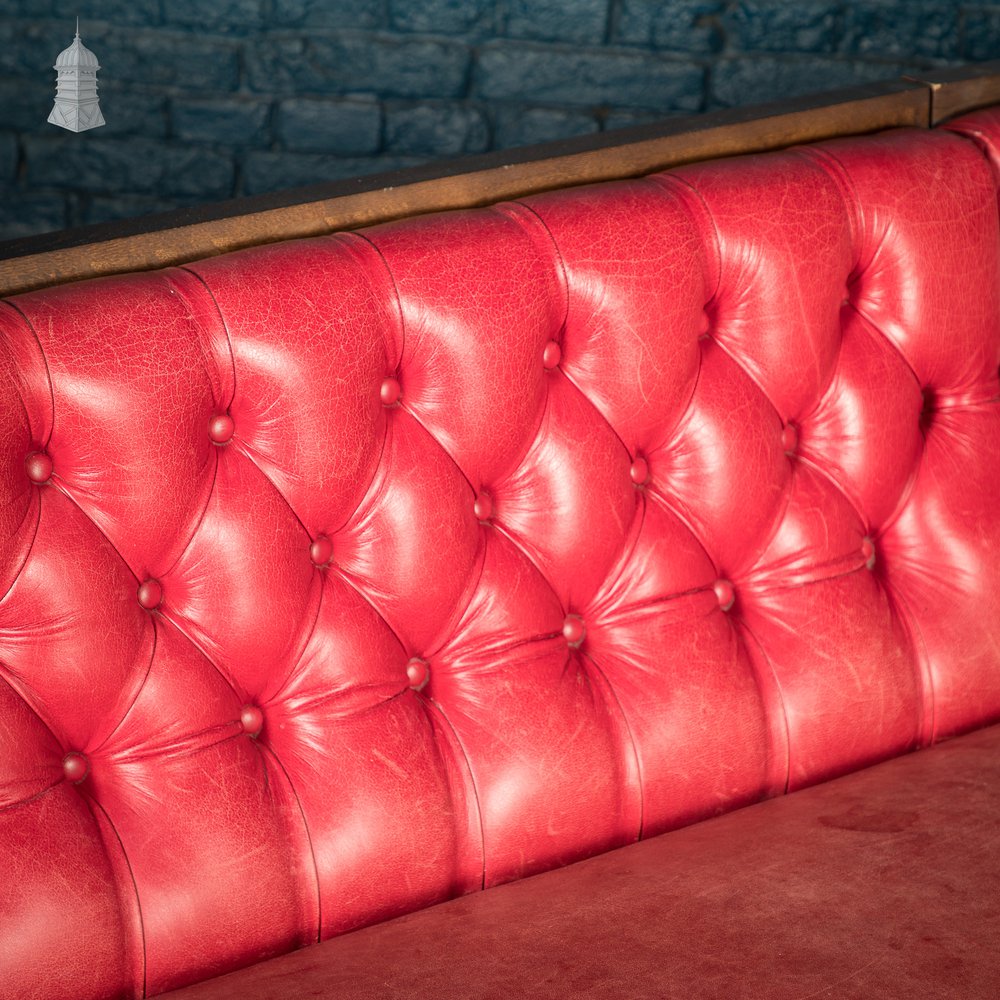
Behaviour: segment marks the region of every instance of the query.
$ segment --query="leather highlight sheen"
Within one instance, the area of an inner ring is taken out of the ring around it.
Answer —
[[[249,249],[178,269],[85,281],[19,296],[0,306],[0,996],[92,999],[152,996],[406,911],[561,865],[882,760],[1000,718],[1000,226],[997,203],[1000,113],[989,110],[939,131],[900,130],[800,149],[691,165],[660,176],[540,194],[521,203],[409,219],[364,231]]]

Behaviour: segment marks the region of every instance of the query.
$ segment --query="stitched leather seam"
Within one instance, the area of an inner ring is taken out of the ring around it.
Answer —
[[[120,856],[129,875],[131,887],[130,901],[134,902],[134,916],[137,922],[141,964],[141,979],[139,996],[143,997],[147,996],[147,948],[143,912],[137,884],[132,866],[117,829],[107,812],[93,797],[85,794],[84,799],[93,816],[96,809],[103,817],[120,850]],[[99,834],[103,825],[95,820],[98,836],[110,868],[114,871],[109,848],[104,837]],[[119,911],[124,923],[125,907],[122,897],[120,880],[113,879],[115,894],[118,898]]]
[[[550,243],[561,279],[560,283],[562,295],[562,318],[559,325],[560,330],[564,329],[568,318],[570,298],[568,272],[563,255],[553,234],[544,220],[535,209],[524,201],[515,201],[507,204],[520,208],[529,214],[538,224]],[[503,212],[505,216],[515,222],[530,239],[530,234],[516,212]],[[499,210],[505,209],[507,205],[502,204],[494,207]]]
[[[481,866],[479,884],[480,891],[486,887],[486,860],[485,833],[480,796],[468,753],[458,733],[441,705],[430,697],[424,697],[418,694],[418,698],[422,703],[426,711],[435,712],[451,735],[460,758],[459,764],[468,783],[467,789],[471,794],[475,808],[479,837]]]
[[[231,334],[221,309],[214,295],[208,285],[199,273],[191,268],[182,266],[175,269],[193,277],[206,294],[219,321],[220,327],[224,334],[227,346],[231,380],[232,392],[225,408],[227,410],[232,403],[236,390],[236,371],[235,352],[233,348]],[[205,350],[206,356],[214,361],[214,356],[210,350]],[[198,326],[199,336],[203,330]],[[165,275],[169,278],[169,272]],[[203,347],[207,346],[203,343]]]
[[[750,627],[744,620],[740,619],[736,624],[736,633],[746,648],[749,644],[747,640],[752,641],[771,679],[771,688],[777,696],[777,703],[774,707],[779,714],[778,720],[773,718],[770,711],[764,683],[757,670],[753,669],[754,679],[768,723],[769,735],[773,734],[777,728],[783,737],[783,747],[775,747],[775,752],[784,751],[783,781],[777,790],[777,794],[787,794],[791,775],[791,743],[788,716],[784,695],[778,675],[764,646]],[[747,652],[752,665],[755,660]],[[768,794],[772,791],[769,787]]]
[[[27,315],[14,303],[8,299],[0,300],[18,314],[23,320],[37,347],[45,369],[49,402],[49,433],[46,437],[45,441],[41,442],[43,449],[47,449],[51,438],[51,433],[55,423],[55,408],[54,389],[48,359],[37,332]]]

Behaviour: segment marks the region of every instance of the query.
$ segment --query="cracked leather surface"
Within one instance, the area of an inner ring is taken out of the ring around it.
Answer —
[[[178,269],[89,281],[18,296],[0,307],[0,996],[92,998],[152,995],[467,892],[524,877],[892,757],[1000,718],[1000,384],[1000,230],[993,168],[1000,119],[989,111],[941,132],[904,131],[686,167],[660,176],[534,196],[521,203],[407,220],[357,233],[250,249]]]

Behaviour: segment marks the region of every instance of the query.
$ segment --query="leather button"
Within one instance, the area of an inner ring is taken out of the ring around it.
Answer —
[[[634,485],[643,485],[648,481],[649,475],[649,469],[647,461],[640,456],[637,456],[630,466],[630,478]]]
[[[563,626],[563,635],[569,645],[574,648],[578,648],[583,642],[586,636],[586,627],[584,621],[577,615],[566,615]]]
[[[862,542],[861,550],[865,561],[866,568],[870,570],[874,568],[876,560],[876,555],[874,543],[869,537],[865,537]]]
[[[713,589],[717,598],[720,607],[722,611],[728,611],[733,605],[735,601],[735,594],[733,586],[728,580],[720,579],[713,584]]]
[[[414,690],[418,691],[423,689],[429,681],[429,664],[421,658],[417,657],[413,657],[408,662],[406,666],[407,679],[410,687]]]
[[[544,347],[542,360],[544,368],[548,370],[556,368],[561,363],[561,348],[558,342],[551,340]]]
[[[254,705],[246,705],[241,710],[240,721],[244,731],[252,737],[258,736],[262,729],[264,722],[264,718],[262,710],[258,707]]]
[[[708,336],[711,326],[711,321],[709,315],[703,312],[699,320],[698,331],[699,338],[704,338]]]
[[[152,610],[158,607],[162,600],[163,593],[161,584],[155,579],[151,578],[142,582],[139,587],[137,593],[138,602],[144,608],[148,610]]]
[[[333,542],[326,536],[320,535],[312,542],[309,552],[312,562],[318,567],[322,567],[328,565],[331,561],[333,557]]]
[[[210,420],[208,429],[209,435],[212,442],[218,445],[223,445],[228,443],[233,437],[235,430],[235,424],[233,419],[228,413],[224,413],[213,416]]]
[[[783,451],[787,454],[791,455],[796,452],[798,445],[798,431],[794,424],[788,423],[783,427],[781,438],[781,443]]]
[[[48,482],[52,476],[53,468],[52,459],[44,452],[33,452],[25,458],[25,470],[30,481],[40,485]]]
[[[478,520],[484,522],[489,520],[493,513],[493,506],[492,501],[488,494],[482,493],[476,498],[474,505],[474,514]]]
[[[391,406],[398,402],[401,395],[401,386],[397,379],[393,377],[387,377],[382,381],[380,389],[380,400],[383,406]]]
[[[90,767],[87,757],[82,753],[73,751],[67,754],[62,761],[65,779],[75,784],[81,783],[88,776]]]

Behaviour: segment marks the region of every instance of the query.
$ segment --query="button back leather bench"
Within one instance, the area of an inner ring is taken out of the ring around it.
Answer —
[[[985,109],[938,129],[898,129],[528,196],[467,211],[420,215],[362,230],[255,247],[173,267],[61,284],[9,297],[0,310],[0,540],[0,997],[186,997],[617,997],[996,996],[998,972],[1000,713],[1000,321],[999,110]]]

